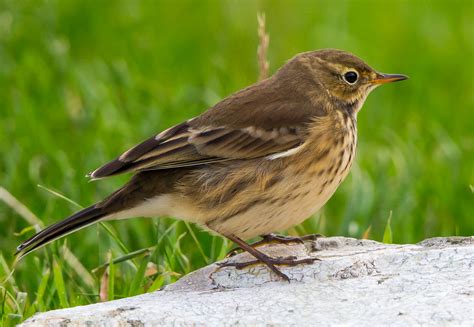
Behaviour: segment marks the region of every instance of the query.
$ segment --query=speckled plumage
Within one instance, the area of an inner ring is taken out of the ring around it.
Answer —
[[[257,236],[283,230],[300,223],[324,205],[347,175],[351,166],[355,153],[356,136],[355,119],[346,114],[336,111],[321,118],[313,125],[318,129],[311,132],[297,153],[298,160],[292,155],[272,160],[252,159],[212,165],[187,174],[178,184],[176,193],[180,195],[179,201],[193,207],[192,217],[198,217],[199,222],[206,227],[221,234],[233,234],[243,239],[247,239]],[[338,124],[345,126],[336,131],[333,127]]]
[[[242,240],[286,229],[300,223],[323,206],[347,175],[355,156],[357,137],[356,119],[359,111],[370,91],[380,84],[405,79],[404,75],[387,75],[378,73],[358,58],[343,51],[330,49],[303,53],[294,57],[271,77],[246,88],[226,98],[202,114],[153,136],[90,174],[95,180],[127,172],[136,172],[130,182],[104,200],[42,231],[18,247],[19,254],[23,255],[51,241],[99,220],[131,218],[137,216],[171,216],[193,222],[234,241],[265,263],[274,271],[279,272],[263,254],[245,244]]]

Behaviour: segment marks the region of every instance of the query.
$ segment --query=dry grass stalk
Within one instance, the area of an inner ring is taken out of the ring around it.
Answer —
[[[269,63],[267,59],[267,53],[269,42],[269,36],[265,30],[265,15],[266,14],[262,13],[257,14],[258,26],[258,30],[259,44],[257,50],[258,61],[259,67],[259,80],[263,80],[267,78],[269,73]]]
[[[94,288],[95,286],[95,282],[93,277],[90,273],[82,264],[78,259],[71,251],[68,247],[64,245],[62,248],[62,254],[65,262],[82,278],[83,282],[89,286],[89,287]]]
[[[35,226],[35,229],[38,233],[43,225],[41,220],[34,214],[23,204],[17,199],[6,189],[0,186],[0,200],[1,200],[18,214],[23,218],[31,225]]]
[[[109,277],[108,268],[104,273],[101,278],[100,284],[99,297],[100,302],[104,302],[108,301],[108,293]]]

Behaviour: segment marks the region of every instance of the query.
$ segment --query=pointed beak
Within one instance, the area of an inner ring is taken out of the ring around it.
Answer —
[[[393,82],[400,81],[408,79],[408,76],[399,74],[387,74],[377,73],[377,75],[376,79],[373,80],[369,83],[376,85],[389,83]]]

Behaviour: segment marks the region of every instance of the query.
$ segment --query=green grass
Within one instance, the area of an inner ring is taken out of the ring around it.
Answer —
[[[104,299],[115,299],[158,289],[185,274],[222,257],[231,245],[190,225],[170,219],[139,219],[97,225],[78,232],[24,259],[6,282],[5,277],[10,274],[16,245],[33,234],[32,224],[50,224],[78,210],[76,205],[48,191],[53,190],[84,207],[102,198],[126,180],[126,176],[88,184],[84,175],[146,137],[201,112],[227,95],[255,81],[258,75],[256,58],[257,36],[256,12],[265,11],[270,36],[269,59],[272,72],[298,52],[329,47],[352,51],[381,72],[409,74],[410,80],[378,89],[368,99],[359,117],[359,146],[356,163],[350,176],[322,211],[291,232],[360,237],[370,228],[369,238],[397,243],[416,242],[428,237],[474,234],[474,133],[474,46],[473,6],[471,1],[203,1],[199,3],[189,1],[30,1],[2,0],[0,4],[0,172],[0,185],[18,199],[32,214],[19,213],[9,205],[0,202],[0,322],[11,326],[38,311],[91,303]]]

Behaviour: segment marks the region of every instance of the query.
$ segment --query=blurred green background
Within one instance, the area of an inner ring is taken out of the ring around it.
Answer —
[[[78,207],[37,185],[56,191],[83,206],[99,200],[124,182],[127,176],[88,184],[85,174],[152,134],[199,113],[233,92],[257,80],[257,12],[265,12],[270,42],[268,55],[272,72],[297,53],[322,48],[337,48],[352,52],[382,72],[408,74],[409,81],[381,87],[370,96],[359,116],[359,147],[356,162],[351,174],[323,210],[289,233],[319,232],[328,235],[365,236],[381,241],[390,215],[393,243],[418,242],[430,236],[474,235],[474,86],[474,10],[472,1],[127,1],[31,1],[1,0],[0,5],[0,176],[1,196],[5,201],[7,190],[47,225],[72,213]],[[18,204],[8,205],[0,201],[0,313],[2,322],[8,324],[17,322],[37,311],[99,301],[100,273],[91,281],[85,277],[86,272],[126,253],[150,247],[129,260],[114,265],[110,272],[108,299],[154,290],[186,273],[222,257],[231,245],[196,228],[171,219],[140,219],[87,228],[27,257],[7,282],[2,282],[10,271],[15,247],[34,232],[18,209]],[[80,263],[65,259],[64,244],[69,247]]]

